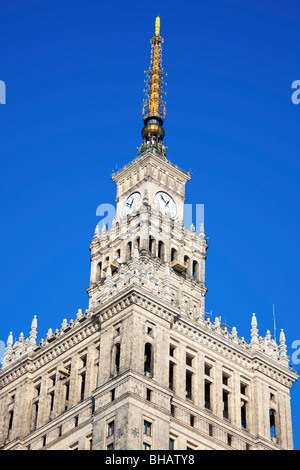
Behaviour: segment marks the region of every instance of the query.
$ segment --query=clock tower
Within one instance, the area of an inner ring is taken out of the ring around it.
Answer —
[[[205,284],[205,263],[207,246],[203,224],[197,236],[193,225],[189,231],[183,224],[185,196],[185,185],[191,178],[191,174],[168,161],[163,140],[165,134],[163,127],[166,109],[163,99],[164,71],[162,65],[162,52],[161,47],[163,40],[160,36],[160,20],[156,17],[155,34],[151,41],[151,60],[149,69],[146,75],[146,86],[143,110],[144,126],[142,130],[142,143],[137,157],[126,166],[111,176],[116,185],[116,217],[109,231],[100,233],[97,226],[91,246],[91,281],[88,291],[90,298],[90,306],[95,308],[107,298],[108,291],[112,293],[115,285],[119,290],[125,277],[127,286],[131,276],[130,272],[134,269],[135,281],[144,285],[146,276],[149,289],[163,294],[175,304],[180,302],[187,311],[197,314],[204,311],[204,298],[207,290]],[[135,257],[136,265],[130,264]]]

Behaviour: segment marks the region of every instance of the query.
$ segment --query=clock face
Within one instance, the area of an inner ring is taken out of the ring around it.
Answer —
[[[134,192],[128,197],[124,205],[123,210],[123,215],[130,215],[133,211],[138,209],[140,205],[141,199],[141,194],[138,192]]]
[[[156,194],[155,199],[156,204],[158,208],[162,213],[164,215],[168,215],[172,218],[176,218],[177,210],[176,205],[174,201],[167,193],[161,191]]]

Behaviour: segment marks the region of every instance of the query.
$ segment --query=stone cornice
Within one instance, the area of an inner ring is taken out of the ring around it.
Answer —
[[[99,330],[99,326],[131,305],[137,305],[168,322],[174,333],[181,334],[193,341],[201,348],[201,346],[237,364],[252,373],[258,371],[288,387],[298,378],[296,374],[258,351],[253,351],[247,343],[235,344],[228,333],[227,337],[208,328],[204,321],[196,321],[185,315],[174,305],[162,297],[158,298],[144,287],[132,284],[121,292],[97,307],[76,324],[68,327],[36,349],[31,353],[21,357],[3,370],[0,375],[0,388],[5,386],[28,372],[33,373],[62,354],[70,350],[79,343]],[[210,328],[214,325],[210,324]]]
[[[190,173],[186,171],[181,169],[176,165],[173,164],[167,160],[164,160],[150,151],[147,151],[144,155],[136,158],[117,172],[111,175],[114,182],[118,182],[122,178],[128,177],[134,170],[142,165],[148,164],[152,159],[158,167],[162,168],[166,171],[175,174],[173,175],[185,182],[189,181],[191,177]]]
[[[0,373],[0,389],[27,373],[34,373],[40,368],[49,363],[81,342],[92,335],[99,330],[100,325],[97,317],[85,317],[72,327],[68,326],[65,330],[60,332],[49,340],[40,345],[32,352],[22,356],[6,366]]]

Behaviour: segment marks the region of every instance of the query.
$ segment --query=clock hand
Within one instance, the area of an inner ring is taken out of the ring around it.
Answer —
[[[161,198],[165,204],[166,204],[165,200],[161,194]]]

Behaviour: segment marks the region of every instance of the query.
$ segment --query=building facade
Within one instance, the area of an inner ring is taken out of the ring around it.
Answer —
[[[0,448],[4,450],[22,449],[27,450],[174,450],[237,449],[242,450],[293,449],[290,390],[298,375],[290,368],[283,329],[277,345],[269,330],[264,338],[259,337],[256,316],[249,317],[251,341],[239,337],[235,327],[230,328],[205,313],[205,265],[208,246],[202,223],[199,234],[192,225],[188,230],[183,223],[185,186],[192,176],[167,160],[163,126],[165,112],[161,50],[160,24],[157,17],[154,36],[151,41],[151,61],[146,82],[146,97],[143,112],[145,126],[142,131],[143,141],[137,158],[113,176],[116,187],[116,218],[108,229],[97,226],[90,246],[91,258],[90,284],[88,289],[89,307],[84,313],[79,309],[74,320],[63,320],[61,327],[55,331],[49,330],[46,338],[37,343],[37,318],[33,319],[29,336],[26,340],[22,334],[15,342],[11,333],[8,338],[5,356],[0,374]]]

